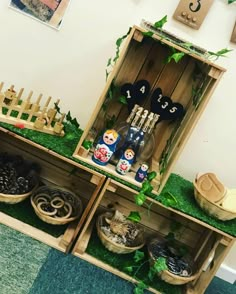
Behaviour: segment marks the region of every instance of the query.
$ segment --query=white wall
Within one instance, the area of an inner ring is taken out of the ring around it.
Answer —
[[[55,98],[61,98],[61,109],[65,111],[71,110],[73,116],[77,117],[83,129],[86,124],[105,84],[105,69],[108,58],[115,55],[115,43],[116,39],[126,33],[129,27],[134,24],[139,25],[142,18],[154,22],[167,15],[169,20],[164,29],[171,31],[177,35],[209,50],[216,51],[227,47],[235,50],[228,54],[228,58],[221,58],[217,63],[228,69],[223,77],[199,123],[192,135],[174,170],[191,181],[197,172],[214,171],[227,187],[236,188],[236,73],[236,44],[229,42],[232,31],[236,18],[236,4],[228,5],[226,0],[215,0],[200,30],[196,31],[181,24],[171,18],[179,0],[115,0],[84,1],[72,0],[66,14],[60,31],[55,30],[15,11],[8,8],[9,0],[0,0],[0,81],[4,81],[8,85],[14,84],[17,89],[23,87],[28,91],[33,90],[36,96],[42,92],[46,97],[51,95]],[[233,252],[227,260],[228,264],[235,268],[236,254],[235,246]]]

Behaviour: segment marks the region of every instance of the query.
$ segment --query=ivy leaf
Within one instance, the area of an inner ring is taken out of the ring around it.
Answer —
[[[177,63],[182,59],[185,54],[184,52],[178,52],[176,53],[175,53],[168,57],[167,62],[168,64],[172,59]]]
[[[87,150],[89,150],[92,146],[93,145],[92,141],[86,140],[84,140],[82,144],[83,147]]]
[[[153,266],[153,270],[154,269],[156,273],[158,273],[164,270],[167,270],[168,268],[166,264],[166,258],[163,257],[159,257],[155,262]]]
[[[146,32],[142,32],[143,35],[147,37],[152,37],[154,33],[150,31]]]
[[[108,77],[110,73],[111,72],[108,72],[107,68],[106,71],[106,82]]]
[[[75,126],[77,128],[79,128],[80,125],[79,124],[76,118],[75,118],[71,120],[71,124]]]
[[[222,49],[216,52],[208,51],[208,54],[211,56],[209,57],[214,56],[216,57],[217,60],[219,57],[227,57],[224,55],[234,50],[225,48],[223,49]]]
[[[114,114],[113,116],[106,119],[106,128],[109,129],[113,128],[114,125],[116,121],[116,117]]]
[[[146,199],[146,197],[143,192],[138,193],[140,194],[135,195],[135,201],[136,205],[141,206],[143,205]]]
[[[162,196],[161,194],[162,198],[161,196],[161,202],[168,207],[171,206],[171,207],[177,205],[177,202],[178,204],[176,197],[175,199],[174,195],[169,192],[165,192]]]
[[[146,180],[142,183],[142,187],[141,191],[144,193],[150,192],[154,189],[153,188],[151,184],[148,180]]]
[[[110,66],[111,64],[112,58],[109,58],[107,64],[107,66]]]
[[[143,260],[145,256],[144,253],[144,252],[137,250],[136,249],[134,257],[134,261],[137,263],[142,260]]]
[[[72,119],[71,115],[70,111],[69,111],[66,116],[66,119],[69,123]]]
[[[120,96],[119,98],[119,102],[124,105],[127,105],[127,103],[128,105],[127,100],[125,96]]]
[[[157,176],[157,173],[154,171],[151,172],[147,174],[147,178],[150,182],[151,181]]]
[[[162,28],[163,26],[167,21],[167,15],[165,16],[160,20],[154,23],[154,27],[157,28]]]
[[[230,4],[236,1],[236,0],[228,0],[228,4]]]
[[[135,222],[140,222],[141,218],[140,214],[138,213],[140,212],[135,211],[131,211],[128,217],[127,218],[127,219],[132,221]]]
[[[124,271],[129,272],[127,273],[132,273],[133,271],[133,267],[131,266],[126,266],[125,268],[124,266]]]
[[[148,286],[142,281],[140,281],[137,285],[134,290],[134,294],[143,294],[144,293],[144,289],[148,288]]]

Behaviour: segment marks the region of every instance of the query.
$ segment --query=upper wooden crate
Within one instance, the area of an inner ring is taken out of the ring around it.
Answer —
[[[162,121],[156,125],[154,132],[155,140],[155,149],[149,162],[150,166],[149,171],[153,170],[158,172],[158,175],[154,182],[154,192],[159,193],[168,179],[172,169],[189,136],[206,106],[225,70],[225,69],[211,62],[206,56],[206,51],[196,46],[192,45],[190,50],[186,50],[186,43],[168,33],[165,38],[157,32],[150,37],[144,35],[145,29],[134,26],[129,34],[125,43],[119,59],[109,77],[104,90],[78,144],[73,156],[81,160],[97,167],[114,177],[122,179],[138,186],[141,185],[133,178],[138,167],[134,167],[126,176],[119,175],[115,170],[115,165],[111,164],[103,167],[96,164],[90,159],[93,151],[92,147],[88,153],[83,146],[83,142],[90,140],[94,135],[98,135],[105,128],[105,118],[116,118],[114,129],[122,122],[126,120],[129,115],[127,105],[122,104],[119,99],[121,95],[118,89],[126,83],[132,83],[144,79],[148,81],[151,87],[149,94],[141,106],[150,111],[150,101],[153,91],[158,87],[162,89],[163,95],[171,98],[173,102],[177,102],[183,105],[185,112],[183,119],[172,122],[168,121]],[[176,63],[172,58],[168,63],[167,61],[173,52],[182,53],[183,57]],[[113,91],[112,100],[111,97],[111,91]]]

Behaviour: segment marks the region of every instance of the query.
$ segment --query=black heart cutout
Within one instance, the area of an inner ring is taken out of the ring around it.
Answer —
[[[144,80],[139,80],[133,84],[129,83],[124,84],[121,88],[121,95],[125,97],[127,101],[128,105],[128,109],[129,113],[131,112],[135,104],[141,105],[144,99],[146,98],[150,91],[150,85],[148,81]]]
[[[165,119],[170,120],[175,120],[179,118],[182,118],[184,114],[184,109],[182,105],[183,104],[177,103],[172,103],[169,109],[168,108],[168,113],[165,114]]]
[[[172,102],[171,98],[162,95],[162,91],[161,88],[157,88],[153,93],[152,97],[151,98],[151,111],[155,113],[160,115],[158,122],[162,120],[174,120],[182,117],[184,113],[184,109],[182,105],[180,103],[176,103]]]

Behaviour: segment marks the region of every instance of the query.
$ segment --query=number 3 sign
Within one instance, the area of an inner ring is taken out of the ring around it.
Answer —
[[[213,2],[213,0],[181,0],[174,13],[173,17],[177,20],[195,29],[199,29],[209,10]]]

